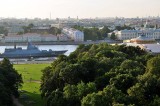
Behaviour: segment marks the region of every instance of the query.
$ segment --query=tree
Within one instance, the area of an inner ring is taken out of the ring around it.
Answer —
[[[61,34],[61,30],[55,27],[51,27],[48,32],[49,32],[49,33],[54,35]]]
[[[5,27],[1,26],[0,27],[0,34],[4,34],[6,37],[8,35],[8,31]]]
[[[159,91],[160,87],[159,68],[159,60],[155,59],[155,60],[151,58],[155,57],[159,57],[157,56],[151,55],[137,47],[133,47],[121,45],[121,46],[117,45],[113,46],[105,43],[95,45],[91,44],[92,45],[81,45],[72,53],[68,56],[62,55],[58,57],[51,65],[50,67],[46,67],[43,71],[41,89],[41,93],[44,98],[46,98],[48,105],[54,104],[62,102],[60,105],[73,106],[71,105],[78,106],[98,106],[96,105],[105,106],[111,106],[115,105],[126,106],[142,106],[154,103],[157,104],[159,99],[154,97],[160,97],[160,93]],[[54,93],[58,89],[58,94]],[[60,97],[56,96],[55,95],[59,95]]]
[[[103,91],[100,91],[97,93],[88,94],[87,96],[83,98],[81,102],[82,104],[82,106],[99,106],[97,105],[104,106],[112,106],[112,104],[119,103],[126,104],[128,104],[124,102],[127,102],[126,99],[125,95],[115,88],[116,87],[111,86],[107,86]]]
[[[147,62],[147,72],[158,76],[160,75],[160,57],[155,57],[151,59]]]
[[[72,27],[74,28],[84,32],[84,40],[93,40],[93,41],[97,40],[101,40],[105,38],[106,37],[108,36],[106,35],[112,31],[107,27],[105,26],[101,29],[95,28],[97,27],[89,28],[83,28],[85,27],[75,25],[75,26]]]
[[[103,29],[100,30],[101,34],[102,37],[105,38],[108,36],[106,35],[112,31],[106,26],[104,26]]]
[[[65,104],[65,99],[63,97],[63,93],[57,89],[51,93],[47,100],[47,101],[46,105],[49,106],[64,106]]]
[[[128,30],[132,30],[136,29],[129,26],[125,25],[123,26],[116,26],[116,28],[114,29],[118,30],[118,31],[127,29]]]
[[[31,32],[31,28],[35,27],[34,26],[33,22],[32,24],[31,22],[28,26],[24,26],[22,27],[24,31],[24,33],[28,33]]]
[[[95,83],[92,83],[90,82],[86,84],[83,82],[82,82],[78,84],[77,87],[78,90],[77,91],[78,96],[80,99],[80,100],[85,96],[90,93],[96,92],[97,88],[96,90],[96,86]]]
[[[116,37],[115,33],[112,33],[110,38],[114,40],[116,39]]]
[[[117,76],[110,79],[110,84],[115,86],[119,91],[120,89],[123,93],[127,93],[127,89],[128,89],[134,85],[135,78],[131,75],[127,74],[120,74],[122,75],[117,75]]]
[[[160,104],[160,97],[159,96],[155,96],[153,101],[148,105],[153,106],[159,106]]]
[[[32,23],[31,22],[28,26],[30,29],[34,27],[34,24]]]
[[[19,94],[18,89],[21,85],[23,83],[21,75],[17,73],[17,72],[13,67],[13,66],[8,59],[4,58],[0,63],[0,87],[1,85],[0,90],[0,105],[3,106],[13,106],[12,96],[19,97]]]
[[[112,106],[110,102],[109,104],[108,98],[107,100],[99,91],[99,93],[95,93],[89,94],[85,97],[83,98],[81,102],[82,106],[99,106],[97,105],[102,106]]]
[[[66,85],[63,90],[64,92],[64,98],[66,99],[67,103],[67,105],[72,106],[80,106],[81,102],[81,99],[85,96],[90,93],[92,93],[96,91],[96,87],[94,83],[88,83],[86,84],[82,82],[80,83],[79,83],[76,85]]]

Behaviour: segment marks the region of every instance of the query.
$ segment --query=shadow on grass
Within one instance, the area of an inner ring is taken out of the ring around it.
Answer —
[[[19,101],[25,106],[45,106],[45,100],[41,98],[41,95],[36,93],[37,92],[28,92],[23,90],[22,92],[21,90]]]

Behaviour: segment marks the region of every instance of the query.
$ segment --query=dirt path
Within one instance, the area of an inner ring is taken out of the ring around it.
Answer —
[[[21,104],[18,99],[13,96],[12,97],[13,103],[17,106],[25,106]]]
[[[41,81],[37,80],[28,80],[25,82],[33,82],[41,84]]]

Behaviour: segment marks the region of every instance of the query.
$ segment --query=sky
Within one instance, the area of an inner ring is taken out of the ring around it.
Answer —
[[[160,0],[0,0],[0,17],[11,18],[11,17],[22,18],[50,18],[50,15],[52,19],[59,18],[69,18],[67,17],[76,18],[77,16],[80,18],[86,18],[105,17],[135,17],[140,16],[138,17],[154,16],[158,16],[160,13]]]

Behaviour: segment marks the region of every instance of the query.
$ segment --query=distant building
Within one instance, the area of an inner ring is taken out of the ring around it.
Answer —
[[[7,42],[14,42],[12,43],[17,42],[23,42],[23,36],[17,35],[14,35],[10,36],[5,36],[4,41]]]
[[[41,35],[36,33],[25,33],[27,34],[20,35],[18,36],[22,36],[23,39],[22,42],[28,42],[26,41],[37,42],[41,42]]]
[[[8,33],[14,33],[23,32],[25,30],[21,27],[23,26],[15,26],[17,25],[13,26],[7,27]]]
[[[129,40],[129,42],[124,42],[123,44],[127,45],[128,46],[135,46],[136,48],[136,46],[140,47],[140,48],[145,50],[150,53],[155,54],[159,54],[160,52],[160,44],[157,44],[155,40],[156,39],[146,37],[145,35],[142,35],[136,38],[132,38],[134,39]]]
[[[152,28],[148,28],[148,24],[146,21],[146,25],[145,23],[144,28],[139,29],[135,30],[128,30],[124,29],[126,30],[116,31],[114,32],[116,36],[117,39],[120,40],[125,40],[135,38],[141,35],[144,35],[149,38],[160,39],[160,29]],[[111,33],[107,34],[109,35],[113,34]]]
[[[62,28],[63,28],[63,25],[59,23],[57,24],[51,24],[51,27]]]
[[[41,41],[43,42],[56,41],[57,41],[57,36],[50,34],[46,34],[48,35],[41,35]]]
[[[156,43],[155,39],[144,36],[146,35],[142,35],[136,38],[131,39],[130,42],[130,43],[143,44],[149,44]]]
[[[50,27],[33,27],[32,29],[31,27],[31,32],[34,33],[42,33],[49,32]]]
[[[68,41],[68,37],[67,36],[63,34],[56,35],[58,36],[58,41]]]
[[[116,36],[117,39],[120,40],[125,40],[134,38],[139,36],[143,34],[144,35],[146,35],[146,37],[157,39],[160,39],[160,29],[155,29],[151,28],[153,29],[149,29],[135,30],[126,30],[116,31],[114,32]],[[107,34],[110,36],[112,33]]]
[[[57,36],[50,34],[43,34],[45,35],[34,33],[25,33],[27,34],[19,35],[13,35],[5,36],[4,41],[7,42],[25,42],[29,41],[34,42],[44,42],[57,41]]]
[[[62,31],[62,33],[68,36],[68,38],[69,38],[74,41],[76,42],[80,42],[84,41],[84,33],[78,30],[71,28],[63,28]]]
[[[3,40],[5,35],[4,34],[0,34],[0,41]]]

